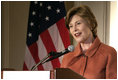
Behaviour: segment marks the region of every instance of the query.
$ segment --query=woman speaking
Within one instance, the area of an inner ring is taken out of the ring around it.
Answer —
[[[107,45],[103,44],[100,40],[97,35],[97,22],[95,17],[92,12],[88,6],[82,5],[84,6],[75,7],[69,10],[66,17],[66,25],[74,39],[76,40],[78,44],[77,45],[73,52],[67,53],[69,54],[64,55],[64,57],[62,61],[61,67],[64,68],[68,68],[74,71],[79,74],[88,79],[116,79],[117,77],[117,54],[115,49]]]

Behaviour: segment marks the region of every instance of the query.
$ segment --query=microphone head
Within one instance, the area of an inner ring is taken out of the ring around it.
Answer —
[[[74,49],[74,46],[73,45],[69,45],[71,46],[68,46],[68,49],[71,53]]]

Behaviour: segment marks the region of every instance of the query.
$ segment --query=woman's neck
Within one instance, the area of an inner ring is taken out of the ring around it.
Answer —
[[[89,36],[87,40],[85,42],[81,43],[80,43],[83,54],[84,53],[88,50],[86,49],[89,49],[92,44],[94,40],[94,37],[93,36]]]

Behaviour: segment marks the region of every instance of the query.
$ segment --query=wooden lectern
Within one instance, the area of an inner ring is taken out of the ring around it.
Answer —
[[[50,79],[86,79],[84,77],[78,74],[70,69],[66,68],[58,68],[54,70],[51,70],[50,73]]]

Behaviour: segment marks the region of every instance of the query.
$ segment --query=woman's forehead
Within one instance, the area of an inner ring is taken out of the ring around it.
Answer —
[[[75,23],[79,21],[84,22],[85,22],[87,21],[83,18],[77,15],[74,15],[70,20],[69,24],[71,24]]]

